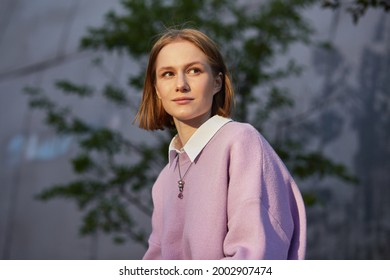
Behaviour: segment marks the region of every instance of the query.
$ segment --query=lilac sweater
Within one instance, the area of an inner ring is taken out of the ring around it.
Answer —
[[[179,178],[177,163],[177,153],[173,151],[170,155],[170,161],[160,174],[152,190],[154,209],[152,219],[152,232],[149,239],[149,247],[143,259],[298,259],[304,259],[306,242],[306,221],[304,204],[299,190],[282,162],[268,143],[251,125],[235,122],[222,123],[199,152],[184,179],[185,183],[183,199],[179,199],[177,182]],[[179,157],[182,176],[191,164],[188,154],[184,151]]]

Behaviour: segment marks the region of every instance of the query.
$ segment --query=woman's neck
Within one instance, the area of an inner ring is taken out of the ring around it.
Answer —
[[[179,139],[180,140],[178,143],[181,149],[184,146],[199,127],[210,118],[210,114],[207,114],[207,115],[200,119],[187,121],[182,121],[175,119],[174,118],[175,126],[176,128],[178,133]]]
[[[179,126],[176,126],[178,134],[179,139],[178,140],[178,144],[179,148],[185,147],[184,146],[195,132],[196,130],[197,129],[192,127],[181,125],[177,125]]]

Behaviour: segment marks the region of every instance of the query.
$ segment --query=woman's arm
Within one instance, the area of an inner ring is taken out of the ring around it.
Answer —
[[[304,259],[306,236],[306,224],[304,206],[299,191],[286,168],[269,144],[253,127],[248,125],[239,134],[231,148],[230,155],[228,197],[228,231],[224,243],[224,253],[227,259],[286,259],[293,258]]]

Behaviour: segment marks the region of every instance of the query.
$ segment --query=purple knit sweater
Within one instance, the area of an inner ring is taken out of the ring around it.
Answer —
[[[306,225],[305,208],[300,192],[285,166],[265,139],[251,125],[237,122],[223,122],[214,132],[191,164],[191,160],[186,152],[179,153],[170,151],[170,161],[160,174],[152,190],[154,209],[152,219],[152,232],[149,239],[149,247],[143,259],[299,259],[304,259],[306,242]],[[184,178],[183,200],[178,198],[178,186],[179,174],[177,166],[178,154],[180,158],[180,169],[182,175],[190,168]],[[216,115],[214,118],[224,119]]]

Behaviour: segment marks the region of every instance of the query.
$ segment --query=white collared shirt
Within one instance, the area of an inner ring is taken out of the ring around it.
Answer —
[[[186,152],[192,163],[199,154],[216,133],[222,127],[227,123],[232,121],[232,119],[223,117],[218,115],[214,115],[199,127],[186,143],[183,148],[176,147],[178,135],[174,136],[170,143],[169,148],[168,159],[169,157],[169,163],[171,163],[178,153]]]

